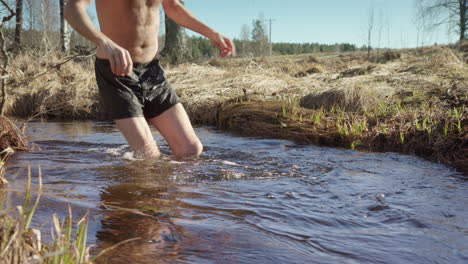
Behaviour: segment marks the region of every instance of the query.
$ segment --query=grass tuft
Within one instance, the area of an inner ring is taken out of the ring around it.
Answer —
[[[1,263],[33,263],[56,264],[86,264],[91,263],[108,252],[123,244],[137,239],[123,241],[98,253],[93,257],[90,256],[90,246],[87,245],[87,237],[89,218],[87,213],[74,224],[72,212],[70,205],[68,208],[69,216],[65,219],[61,221],[55,213],[52,217],[53,228],[52,231],[52,242],[45,244],[42,240],[41,231],[31,227],[32,221],[41,197],[43,187],[41,170],[39,167],[38,184],[38,188],[35,194],[36,198],[34,202],[32,201],[33,191],[31,187],[31,169],[28,167],[28,174],[24,200],[22,206],[16,206],[16,214],[14,208],[6,208],[2,205],[0,213],[0,257]],[[2,165],[0,162],[0,169]]]

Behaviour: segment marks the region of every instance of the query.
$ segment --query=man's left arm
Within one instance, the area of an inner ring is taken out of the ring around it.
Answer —
[[[231,39],[226,37],[209,27],[199,20],[193,15],[177,0],[163,0],[163,7],[166,14],[168,16],[175,22],[181,26],[187,28],[200,34],[210,39],[212,42],[221,52],[220,57],[230,56],[235,56],[235,47]]]

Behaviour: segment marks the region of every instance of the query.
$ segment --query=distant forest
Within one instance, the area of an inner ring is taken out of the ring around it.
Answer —
[[[258,19],[253,20],[252,25],[244,25],[242,26],[239,38],[233,39],[236,46],[237,56],[242,57],[256,57],[272,55],[288,55],[323,52],[345,52],[361,50],[367,50],[367,46],[360,48],[353,44],[347,43],[324,44],[318,43],[298,43],[274,42],[270,44],[269,28],[266,24],[264,19],[261,15]],[[211,44],[210,40],[203,37],[196,37],[192,36],[188,38],[188,45],[191,52],[192,59],[215,57],[218,53],[217,49]]]
[[[348,43],[327,44],[313,43],[289,43],[282,42],[278,43],[272,43],[272,51],[273,55],[288,55],[309,53],[328,52],[343,52],[356,51],[361,49],[365,49],[368,47],[358,48],[356,45]],[[196,59],[203,57],[215,57],[219,52],[211,43],[209,39],[202,37],[189,37],[189,47],[191,51],[192,58]],[[237,50],[237,55],[241,57],[250,57],[266,55],[269,53],[269,43],[265,43],[264,50],[258,48],[258,42],[249,40],[245,41],[237,39],[233,39]]]

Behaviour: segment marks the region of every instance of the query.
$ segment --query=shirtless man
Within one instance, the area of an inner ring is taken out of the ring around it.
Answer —
[[[96,7],[101,31],[96,29],[86,11],[93,0],[69,0],[65,10],[65,18],[74,29],[97,46],[96,61],[96,78],[98,83],[100,98],[104,111],[111,118],[115,120],[117,126],[125,137],[134,153],[151,158],[160,156],[160,152],[154,140],[148,123],[154,126],[168,142],[175,158],[179,159],[186,157],[199,155],[202,151],[203,147],[195,133],[185,110],[171,86],[165,79],[164,70],[160,67],[159,60],[155,59],[158,49],[158,36],[160,24],[159,11],[161,4],[166,14],[178,24],[194,31],[210,39],[215,46],[221,51],[220,57],[231,56],[235,54],[235,49],[232,41],[204,24],[196,18],[177,0],[96,0]]]

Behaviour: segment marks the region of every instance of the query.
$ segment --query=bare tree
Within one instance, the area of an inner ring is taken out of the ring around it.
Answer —
[[[251,34],[252,44],[255,56],[263,56],[267,54],[267,46],[269,42],[269,40],[268,36],[266,32],[267,28],[263,14],[260,14],[258,19],[254,20],[252,26],[253,26]]]
[[[467,14],[468,8],[467,4],[468,0],[415,0],[419,6],[418,11],[418,17],[423,18],[433,21],[431,27],[437,27],[451,22],[452,17],[457,17],[458,21],[457,25],[459,36],[459,40],[462,41],[467,39],[467,29],[468,23]]]
[[[60,36],[61,48],[62,52],[67,53],[70,51],[70,28],[64,17],[64,8],[66,4],[67,0],[59,0],[60,2],[60,7],[59,5],[60,11]]]
[[[59,34],[60,28],[59,18],[60,16],[58,8],[59,8],[59,2],[55,0],[41,0],[39,4],[39,15],[40,19],[39,28],[42,32],[42,43],[41,47],[47,52],[59,46],[60,38]]]
[[[390,17],[388,14],[386,17],[385,23],[385,27],[387,35],[387,48],[390,48],[391,46],[391,36],[390,38],[391,32],[391,24]]]
[[[241,29],[240,38],[241,42],[242,54],[244,56],[249,56],[250,52],[250,31],[251,31],[248,25],[244,24]]]
[[[382,9],[381,8],[379,12],[378,25],[377,23],[378,30],[378,34],[377,51],[376,59],[377,61],[379,60],[380,52],[382,44],[382,34],[384,26],[384,14]]]
[[[16,48],[21,48],[21,39],[23,24],[23,0],[16,0],[16,21],[15,32],[15,36],[14,40],[16,45]]]
[[[429,17],[427,16],[423,16],[419,15],[419,13],[422,8],[422,4],[423,3],[418,0],[416,0],[415,5],[416,16],[413,20],[413,22],[415,26],[417,31],[416,38],[416,53],[421,52],[423,52],[427,33],[433,31],[434,27],[429,23]]]
[[[3,63],[1,69],[2,74],[0,75],[1,83],[2,98],[0,102],[0,116],[4,115],[6,105],[7,97],[7,79],[9,76],[9,55],[6,46],[6,42],[4,32],[4,27],[15,15],[15,13],[5,0],[0,0],[1,5],[2,4],[8,15],[3,17],[0,26],[0,46]]]
[[[25,0],[24,13],[25,17],[25,22],[27,23],[27,27],[29,31],[36,29],[36,21],[37,16],[36,14],[38,9],[37,6],[38,1],[30,0]]]
[[[367,31],[366,29],[367,35],[367,49],[368,53],[367,56],[367,60],[370,60],[370,55],[372,48],[372,39],[375,21],[375,9],[373,5],[369,8],[369,16],[367,26]]]

